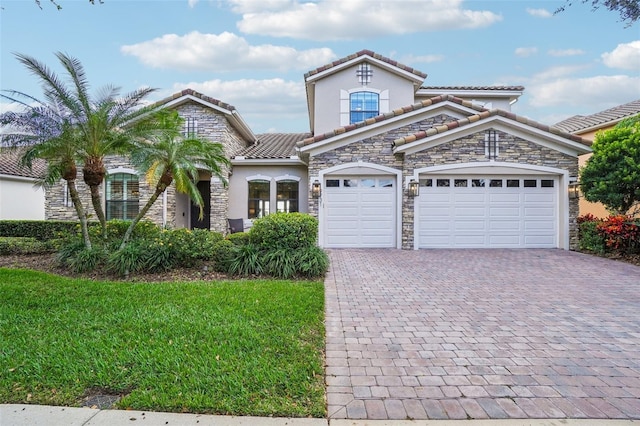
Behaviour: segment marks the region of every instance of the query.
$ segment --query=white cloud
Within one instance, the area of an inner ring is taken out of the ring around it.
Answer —
[[[545,9],[537,9],[527,8],[526,11],[529,15],[536,17],[543,18],[551,18],[554,14],[550,12]]]
[[[188,4],[190,8],[196,7],[194,6],[200,1],[198,0],[188,0]]]
[[[136,44],[122,46],[121,51],[125,54],[135,56],[143,63],[154,68],[165,68],[185,70],[230,71],[245,69],[277,70],[282,71],[292,69],[298,69],[305,70],[331,62],[337,57],[330,48],[320,48],[299,51],[291,47],[271,45],[267,44],[255,46],[250,45],[245,39],[229,32],[224,32],[218,35],[214,34],[205,34],[195,31],[185,35],[168,34],[154,39]]]
[[[302,123],[307,123],[306,93],[304,85],[297,81],[288,81],[278,78],[264,80],[246,79],[227,81],[217,79],[202,82],[174,83],[171,94],[189,88],[234,106],[242,117],[249,122],[265,122],[279,125],[275,127],[281,130],[286,126],[285,122],[296,120]],[[252,125],[252,129],[257,132],[263,132],[275,128],[271,126],[262,128]],[[287,131],[308,131],[308,128],[300,128]],[[161,95],[168,96],[168,92]]]
[[[601,56],[604,63],[607,67],[636,71],[640,71],[640,40],[639,40],[628,43],[619,44],[612,52],[603,53]]]
[[[552,49],[548,51],[549,56],[560,57],[573,56],[584,55],[586,52],[580,49],[566,49],[562,50],[556,49]]]
[[[516,56],[523,57],[528,57],[536,54],[538,51],[537,47],[520,47],[515,49],[515,52]]]
[[[358,0],[320,0],[313,2],[305,2],[297,0],[260,2],[249,0],[235,0],[233,10],[242,13],[242,20],[237,23],[238,30],[245,33],[323,41],[329,40],[360,39],[387,35],[444,30],[483,28],[502,20],[501,16],[489,11],[476,11],[462,8],[462,0],[424,0],[420,1]]]
[[[583,107],[587,104],[595,112],[627,102],[631,99],[640,98],[640,76],[616,75],[612,76],[599,76],[580,78],[559,78],[554,80],[540,79],[527,87],[527,91],[531,98],[530,104],[535,107],[546,107],[560,106]],[[603,109],[595,105],[605,105],[609,105]]]

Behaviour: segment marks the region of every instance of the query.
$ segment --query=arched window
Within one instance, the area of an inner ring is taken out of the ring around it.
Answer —
[[[124,173],[117,173],[109,175],[106,179],[106,192],[105,197],[106,207],[106,220],[117,219],[131,220],[135,218],[139,211],[139,183],[138,176],[134,174]]]
[[[358,92],[350,93],[350,122],[351,124],[362,121],[368,118],[374,117],[379,114],[379,94],[367,91],[362,91]]]

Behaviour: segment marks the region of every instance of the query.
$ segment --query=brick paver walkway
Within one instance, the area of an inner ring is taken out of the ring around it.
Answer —
[[[331,267],[326,279],[326,377],[329,419],[601,418],[620,419],[640,419],[640,267],[563,250],[430,250],[410,251],[378,249],[330,249]]]

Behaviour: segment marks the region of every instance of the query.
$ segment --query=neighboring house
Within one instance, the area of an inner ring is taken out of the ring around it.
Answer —
[[[248,226],[252,220],[274,212],[307,212],[319,218],[319,243],[323,248],[356,247],[385,247],[410,249],[444,247],[541,247],[568,249],[575,246],[577,200],[568,198],[568,184],[578,178],[578,156],[591,151],[581,138],[512,114],[509,108],[523,92],[524,87],[424,87],[425,74],[370,51],[364,50],[304,74],[311,132],[290,134],[254,134],[232,106],[188,89],[155,104],[159,108],[175,108],[185,119],[185,131],[222,143],[231,161],[228,186],[203,172],[198,183],[206,201],[204,220],[199,220],[187,197],[169,191],[147,217],[169,227],[202,227],[225,232],[227,218],[243,218]],[[105,187],[106,210],[109,218],[130,218],[151,191],[124,159],[112,158],[107,160],[108,176]],[[65,188],[61,186],[47,194],[47,218],[73,218],[73,209],[61,205]]]
[[[564,131],[580,136],[591,144],[593,141],[597,132],[611,129],[624,119],[640,114],[640,100],[637,100],[621,105],[587,116],[578,115],[574,116],[555,124],[554,126]],[[604,218],[610,215],[602,203],[590,203],[580,196],[579,207],[579,215],[591,214],[600,218]],[[589,153],[579,156],[579,167],[583,167],[592,154]]]
[[[37,185],[37,179],[44,174],[46,165],[43,161],[35,161],[31,170],[20,166],[20,159],[21,151],[4,148],[0,148],[0,220],[43,220],[45,216],[45,192],[43,188]]]

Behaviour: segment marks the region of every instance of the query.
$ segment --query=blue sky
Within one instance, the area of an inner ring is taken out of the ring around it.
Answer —
[[[308,132],[303,73],[365,48],[429,74],[424,85],[446,86],[523,85],[526,91],[511,111],[547,125],[574,115],[595,113],[640,98],[640,23],[626,29],[617,13],[602,9],[595,11],[578,0],[562,14],[553,13],[565,0],[524,1],[394,0],[107,0],[92,7],[87,0],[59,0],[60,12],[46,0],[40,10],[32,0],[0,0],[0,90],[18,90],[41,98],[42,92],[37,82],[12,55],[17,52],[35,57],[63,75],[54,53],[60,50],[81,60],[94,91],[107,84],[122,87],[122,94],[146,85],[159,89],[150,100],[155,101],[189,87],[234,106],[255,132]],[[16,107],[3,101],[0,105],[2,112]]]

